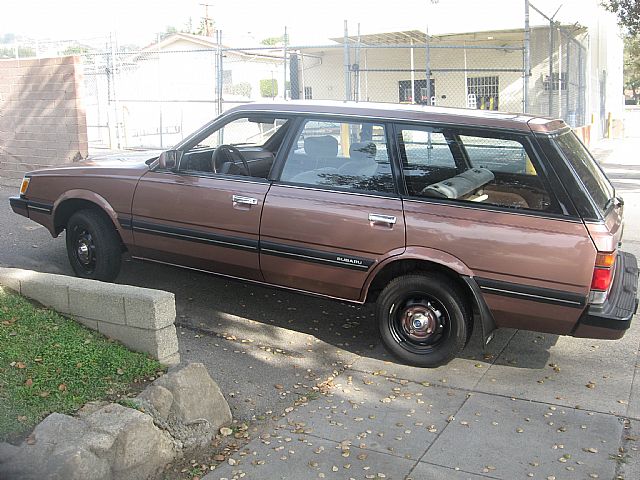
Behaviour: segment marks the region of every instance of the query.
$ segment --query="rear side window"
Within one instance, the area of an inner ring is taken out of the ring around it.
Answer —
[[[443,130],[439,129],[426,127],[422,128],[401,128],[398,132],[398,141],[401,148],[403,164],[403,175],[406,182],[408,193],[413,196],[420,196],[425,186],[451,177],[456,174],[456,164],[451,147],[452,140],[446,137]]]
[[[486,168],[496,172],[529,175],[535,175],[536,171],[522,143],[518,141],[498,138],[467,136],[465,135],[460,135],[460,140],[464,144],[467,154],[472,166]]]
[[[402,158],[404,177],[409,195],[414,196],[451,200],[472,205],[488,205],[514,209],[558,213],[546,182],[531,158],[531,146],[524,137],[510,134],[482,132],[472,135],[468,129],[444,128],[425,132],[421,142],[411,142],[406,130],[401,130],[400,142],[404,149]]]
[[[609,200],[615,195],[615,190],[600,167],[583,144],[578,139],[573,132],[568,132],[557,137],[554,142],[566,160],[571,166],[584,185],[590,196],[602,213],[604,213],[608,205]]]
[[[388,150],[384,125],[380,124],[360,122],[321,121],[310,120],[305,123],[285,162],[280,180],[297,184],[344,190],[385,193],[394,193],[395,189]]]

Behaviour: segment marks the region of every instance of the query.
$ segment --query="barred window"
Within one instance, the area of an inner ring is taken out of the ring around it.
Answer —
[[[312,95],[312,87],[308,86],[305,86],[304,89],[304,98],[305,100],[309,100],[313,98]]]
[[[473,107],[473,100],[475,100],[475,108],[486,110],[499,110],[499,76],[487,76],[485,77],[473,77],[467,78],[467,90],[470,107]]]
[[[430,105],[431,102],[427,94],[427,85],[426,80],[414,80],[414,87],[413,91],[416,97],[415,102],[412,96],[411,80],[402,80],[398,82],[399,90],[399,102],[404,102]],[[435,86],[435,79],[430,79],[430,90],[431,97],[435,97],[436,93]]]
[[[545,75],[543,83],[544,87],[544,91],[550,91],[567,90],[567,76],[566,72],[560,73],[554,72],[552,77]]]

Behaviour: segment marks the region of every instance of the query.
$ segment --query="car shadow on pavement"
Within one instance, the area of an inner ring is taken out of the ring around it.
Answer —
[[[170,291],[176,295],[177,324],[189,328],[224,337],[231,336],[253,340],[278,348],[289,349],[291,355],[306,356],[315,342],[319,341],[358,356],[398,364],[402,363],[387,352],[381,343],[376,326],[373,305],[356,305],[275,289],[167,266],[132,261],[124,263],[118,282]],[[458,358],[494,363],[514,335],[515,331],[508,329],[496,331],[495,339],[484,349],[480,328],[476,325],[469,343]],[[528,356],[527,363],[509,359],[508,364],[520,368],[540,369],[545,366],[549,357],[549,349],[557,342],[557,336],[530,333],[533,337],[537,336],[546,340],[530,344],[537,352]],[[293,342],[293,338],[275,338],[274,327],[290,330],[293,334],[312,336],[304,342]],[[298,344],[299,352],[289,347],[287,343]]]

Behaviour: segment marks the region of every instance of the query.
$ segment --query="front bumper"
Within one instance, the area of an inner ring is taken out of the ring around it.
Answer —
[[[577,337],[613,339],[621,338],[630,326],[632,319],[638,308],[637,288],[639,271],[635,256],[626,252],[619,252],[616,264],[616,270],[614,280],[608,297],[603,305],[592,305],[587,308],[579,320],[573,335]]]
[[[53,209],[53,205],[46,203],[31,201],[18,196],[14,196],[9,199],[12,210],[16,213],[30,218],[30,212],[40,213],[46,215],[51,215]]]
[[[13,212],[26,217],[29,217],[28,208],[28,202],[27,200],[17,196],[14,196],[9,198],[11,209],[12,207]]]

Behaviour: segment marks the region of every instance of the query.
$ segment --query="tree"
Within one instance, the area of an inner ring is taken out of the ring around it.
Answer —
[[[636,0],[602,0],[601,5],[607,10],[616,14],[617,15],[619,24],[627,29],[630,35],[637,36],[640,34],[640,3]]]
[[[260,43],[260,44],[268,46],[275,46],[284,42],[284,37],[283,35],[281,36],[274,37],[270,37],[263,39]]]
[[[266,79],[260,80],[260,91],[261,97],[266,98],[275,98],[278,93],[278,84],[277,80],[272,78],[273,79]]]
[[[36,57],[36,53],[34,49],[30,47],[24,46],[18,46],[18,58]],[[7,59],[16,58],[16,53],[15,48],[0,48],[0,59]]]
[[[251,96],[251,92],[252,88],[250,82],[240,82],[231,86],[231,94],[245,97],[250,98]]]
[[[173,26],[167,25],[164,32],[159,34],[159,39],[160,41],[174,34],[178,33],[178,32],[177,28]]]
[[[640,96],[640,37],[636,36],[626,35],[624,41],[624,84],[625,90],[632,90],[633,98],[637,104]]]
[[[74,45],[72,46],[68,46],[62,53],[63,56],[72,55],[83,55],[87,53],[88,53],[89,49],[87,47],[78,45]]]

